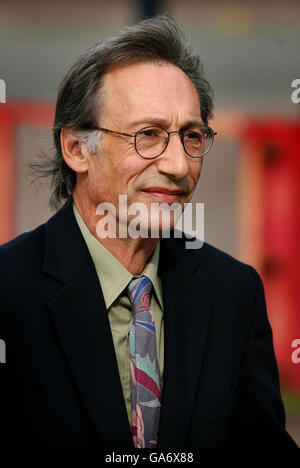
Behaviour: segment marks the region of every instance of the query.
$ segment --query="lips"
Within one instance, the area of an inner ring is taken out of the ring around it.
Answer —
[[[178,201],[182,195],[186,193],[184,190],[180,189],[172,189],[161,187],[150,187],[142,190],[144,192],[151,197],[159,201],[165,201],[170,203]]]

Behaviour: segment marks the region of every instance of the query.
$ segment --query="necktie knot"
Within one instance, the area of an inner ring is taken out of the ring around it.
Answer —
[[[141,312],[149,309],[150,305],[150,297],[152,286],[151,280],[147,276],[142,276],[142,277],[131,280],[128,286],[128,295],[133,307],[133,313]]]

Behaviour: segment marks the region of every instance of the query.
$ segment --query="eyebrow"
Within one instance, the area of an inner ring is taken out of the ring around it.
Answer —
[[[151,117],[147,118],[147,117],[135,121],[130,123],[128,127],[133,127],[144,124],[146,125],[153,126],[151,125],[157,126],[168,127],[170,126],[170,122],[168,119],[164,118],[155,118]],[[180,129],[184,129],[194,125],[203,125],[203,122],[199,119],[191,119],[181,126]]]

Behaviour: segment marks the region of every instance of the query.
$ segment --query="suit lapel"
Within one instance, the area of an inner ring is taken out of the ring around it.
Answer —
[[[203,360],[209,323],[211,300],[210,294],[193,279],[193,272],[197,264],[191,250],[186,250],[179,241],[170,239],[169,242],[162,240],[161,247],[160,272],[162,279],[164,303],[165,351],[162,404],[159,434],[158,439],[158,447],[168,447],[179,448],[185,446],[189,425],[192,415],[192,409],[198,385],[201,368]]]
[[[45,255],[43,271],[65,283],[58,295],[51,300],[48,305],[63,351],[76,386],[82,398],[86,408],[102,441],[104,446],[123,448],[134,447],[127,415],[110,326],[102,292],[94,266],[73,214],[72,206],[63,209],[48,222],[45,227]]]

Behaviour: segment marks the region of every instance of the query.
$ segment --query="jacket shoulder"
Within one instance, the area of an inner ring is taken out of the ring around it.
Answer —
[[[7,261],[11,264],[15,262],[19,263],[28,259],[33,262],[37,255],[40,255],[43,250],[44,246],[45,229],[47,225],[51,225],[56,223],[64,213],[66,207],[63,207],[45,222],[34,229],[21,234],[8,242],[0,246],[0,265]]]
[[[186,248],[186,241],[191,239],[183,237],[179,239],[173,239],[176,244],[175,250],[177,254],[176,256],[181,259],[183,264],[188,265],[199,282],[206,290],[215,293],[217,289],[222,290],[226,290],[229,296],[231,294],[241,296],[247,291],[251,294],[256,294],[257,288],[263,289],[261,278],[255,268],[251,265],[240,260],[220,249],[212,245],[207,242],[203,242],[199,248],[191,249]]]
[[[250,265],[236,258],[232,255],[206,242],[205,241],[201,250],[200,255],[205,258],[206,261],[212,262],[212,266],[216,267],[231,268],[240,271],[245,269],[249,269]]]
[[[21,265],[23,266],[32,264],[36,258],[40,255],[43,249],[44,227],[44,223],[33,230],[24,233],[4,244],[0,245],[0,272],[1,276],[7,274],[9,271],[22,268]]]
[[[207,242],[202,242],[197,245],[198,248],[191,248],[187,247],[187,242],[191,242],[191,238],[187,237],[183,235],[182,238],[174,239],[181,251],[186,251],[186,255],[191,256],[194,262],[200,265],[205,263],[206,267],[216,269],[216,268],[227,269],[231,269],[239,271],[253,269],[251,265],[241,261],[226,252]],[[192,238],[192,243],[197,239]]]

